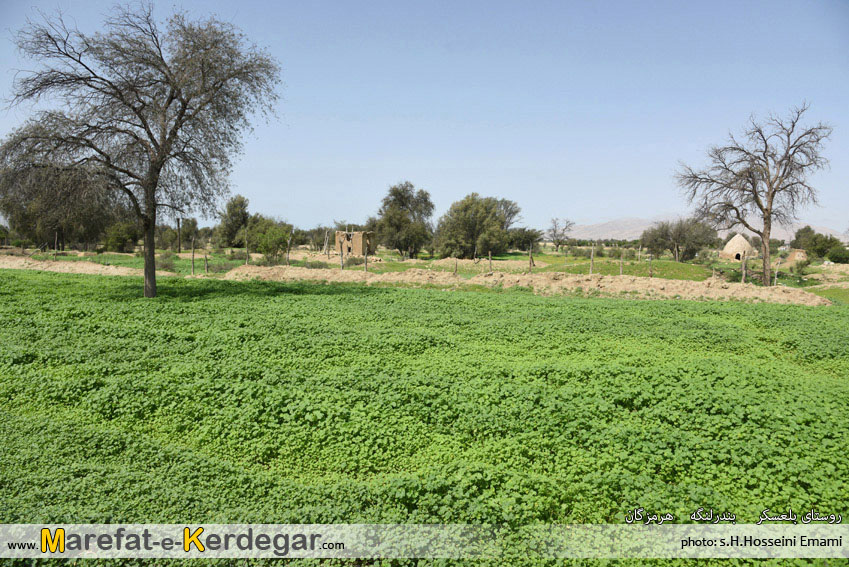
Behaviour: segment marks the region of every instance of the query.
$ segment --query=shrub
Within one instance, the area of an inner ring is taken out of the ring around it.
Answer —
[[[365,261],[364,257],[358,256],[350,256],[345,260],[344,264],[346,267],[353,266],[363,265]]]
[[[804,260],[800,260],[790,267],[790,272],[799,275],[804,275],[806,269],[810,264],[809,258]]]
[[[231,269],[229,265],[221,263],[223,264],[209,264],[208,268],[210,273],[223,273],[227,272]],[[204,269],[202,263],[199,268],[196,265],[196,272]]]
[[[843,246],[833,246],[829,251],[827,256],[829,260],[835,263],[845,264],[849,263],[849,249]]]
[[[176,256],[173,252],[167,251],[159,255],[156,262],[156,269],[160,270],[171,271],[175,271],[175,256]]]
[[[233,260],[246,260],[246,252],[243,250],[231,250],[228,254],[228,259]]]
[[[321,261],[313,261],[306,260],[304,263],[304,267],[310,269],[326,269],[330,266],[326,263]]]

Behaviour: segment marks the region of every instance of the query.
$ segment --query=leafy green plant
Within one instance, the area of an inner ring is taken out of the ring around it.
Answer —
[[[15,301],[0,301],[0,482],[4,496],[0,522],[164,522],[395,523],[621,523],[629,506],[661,506],[682,520],[700,505],[735,511],[742,521],[753,522],[765,506],[849,510],[849,436],[849,305],[814,307],[762,304],[543,297],[525,292],[446,292],[440,289],[379,288],[348,284],[253,282],[164,278],[155,302],[138,297],[138,279],[0,270],[0,291]]]
[[[835,263],[845,264],[849,264],[849,249],[841,245],[832,247],[829,251],[827,256],[829,260]]]

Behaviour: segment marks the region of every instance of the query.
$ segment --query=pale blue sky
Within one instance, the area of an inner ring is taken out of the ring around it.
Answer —
[[[807,99],[812,105],[810,119],[830,122],[835,131],[826,151],[833,167],[815,178],[823,206],[806,210],[802,220],[844,231],[849,227],[849,1],[797,2],[447,2],[264,2],[244,0],[237,2],[159,2],[156,11],[164,17],[176,7],[196,15],[215,14],[234,23],[282,62],[284,83],[277,121],[256,127],[233,174],[233,190],[250,198],[252,209],[307,227],[337,219],[358,222],[375,212],[388,186],[405,178],[431,192],[440,215],[454,201],[473,191],[519,201],[526,225],[544,228],[552,216],[564,216],[585,224],[621,217],[652,217],[687,212],[672,176],[679,160],[700,165],[706,148],[742,126],[750,115],[782,111]],[[35,10],[60,8],[84,30],[93,31],[113,2],[65,0],[1,0],[0,5],[0,97],[8,98],[14,70],[32,65],[20,60],[9,38]],[[25,108],[0,112],[0,136],[26,119]]]

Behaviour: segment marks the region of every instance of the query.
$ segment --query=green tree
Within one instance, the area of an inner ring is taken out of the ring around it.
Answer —
[[[9,220],[12,229],[26,238],[39,243],[48,243],[52,247],[56,240],[63,250],[66,243],[96,243],[104,233],[107,226],[130,215],[118,196],[109,190],[102,177],[93,173],[89,166],[65,167],[54,165],[15,164],[0,171],[0,210]]]
[[[836,237],[819,233],[809,226],[806,226],[797,230],[791,243],[792,248],[797,248],[804,249],[810,257],[822,258],[828,255],[829,251],[833,248],[842,246],[842,242]]]
[[[199,232],[197,219],[193,218],[182,219],[182,221],[180,229],[183,248],[191,247],[191,243],[193,238],[197,240]]]
[[[231,24],[210,17],[194,22],[183,13],[173,14],[163,27],[155,20],[150,4],[118,6],[95,33],[87,33],[68,25],[61,15],[39,22],[31,21],[16,37],[18,49],[37,63],[33,70],[17,74],[13,89],[13,102],[55,101],[57,109],[38,112],[0,146],[0,163],[31,164],[89,165],[108,181],[108,186],[128,200],[145,233],[144,297],[156,297],[155,238],[158,212],[164,207],[183,212],[193,210],[211,211],[219,198],[228,192],[227,180],[233,158],[242,150],[242,134],[251,127],[252,115],[272,113],[280,71],[278,63]]]
[[[717,233],[712,227],[694,218],[690,218],[669,222],[665,221],[657,223],[642,234],[641,243],[654,254],[659,255],[668,249],[672,254],[675,261],[687,261],[695,257],[699,250],[713,244],[717,238]]]
[[[791,242],[791,248],[802,249],[807,251],[811,249],[812,242],[816,234],[816,232],[811,226],[807,225],[799,229],[795,232],[793,240]]]
[[[504,201],[491,197],[481,197],[478,193],[473,193],[452,204],[448,211],[440,218],[436,235],[439,254],[445,257],[450,256],[462,258],[472,258],[476,254],[501,253],[507,250],[509,242],[509,236],[505,227],[508,223],[504,216]]]
[[[536,229],[523,227],[512,228],[507,231],[509,240],[509,247],[524,251],[532,249],[538,250],[538,243],[542,240],[544,235],[542,231]]]
[[[106,240],[106,249],[110,251],[124,253],[133,252],[137,242],[141,236],[137,221],[123,221],[114,224],[108,227],[105,232]]]
[[[216,229],[219,247],[244,247],[244,229],[247,224],[250,217],[248,210],[249,200],[241,195],[236,195],[228,200],[223,211],[219,213],[220,222]]]
[[[842,247],[842,242],[834,236],[817,233],[812,240],[808,253],[820,258],[826,257],[830,250],[836,247]]]
[[[249,248],[263,254],[269,263],[277,263],[282,252],[286,250],[289,239],[292,234],[292,226],[255,213],[250,219],[248,226],[248,240]]]
[[[387,195],[383,199],[377,217],[373,222],[379,242],[386,246],[410,257],[416,257],[422,248],[433,238],[431,224],[434,207],[428,192],[422,189],[416,190],[415,186],[407,180],[389,188]]]

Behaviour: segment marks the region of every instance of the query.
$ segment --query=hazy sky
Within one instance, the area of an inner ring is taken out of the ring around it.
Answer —
[[[832,167],[815,178],[823,206],[805,211],[803,220],[843,231],[849,228],[849,2],[712,1],[708,2],[379,2],[263,2],[242,0],[156,4],[162,18],[177,8],[199,16],[211,12],[238,25],[257,43],[267,47],[282,64],[284,84],[277,122],[259,125],[250,137],[233,175],[233,190],[250,198],[251,209],[307,227],[336,219],[358,222],[374,212],[389,185],[407,179],[431,192],[439,215],[454,201],[471,192],[514,199],[521,205],[525,224],[544,228],[552,216],[570,217],[580,223],[684,213],[687,209],[672,178],[679,160],[701,165],[706,148],[743,126],[751,113],[781,112],[805,100],[811,103],[810,119],[828,121],[835,129],[826,151]],[[61,9],[85,31],[94,31],[113,2],[58,0],[0,0],[0,97],[7,100],[15,70],[33,65],[19,58],[10,37],[37,10]],[[26,108],[0,111],[0,136],[26,119]]]

